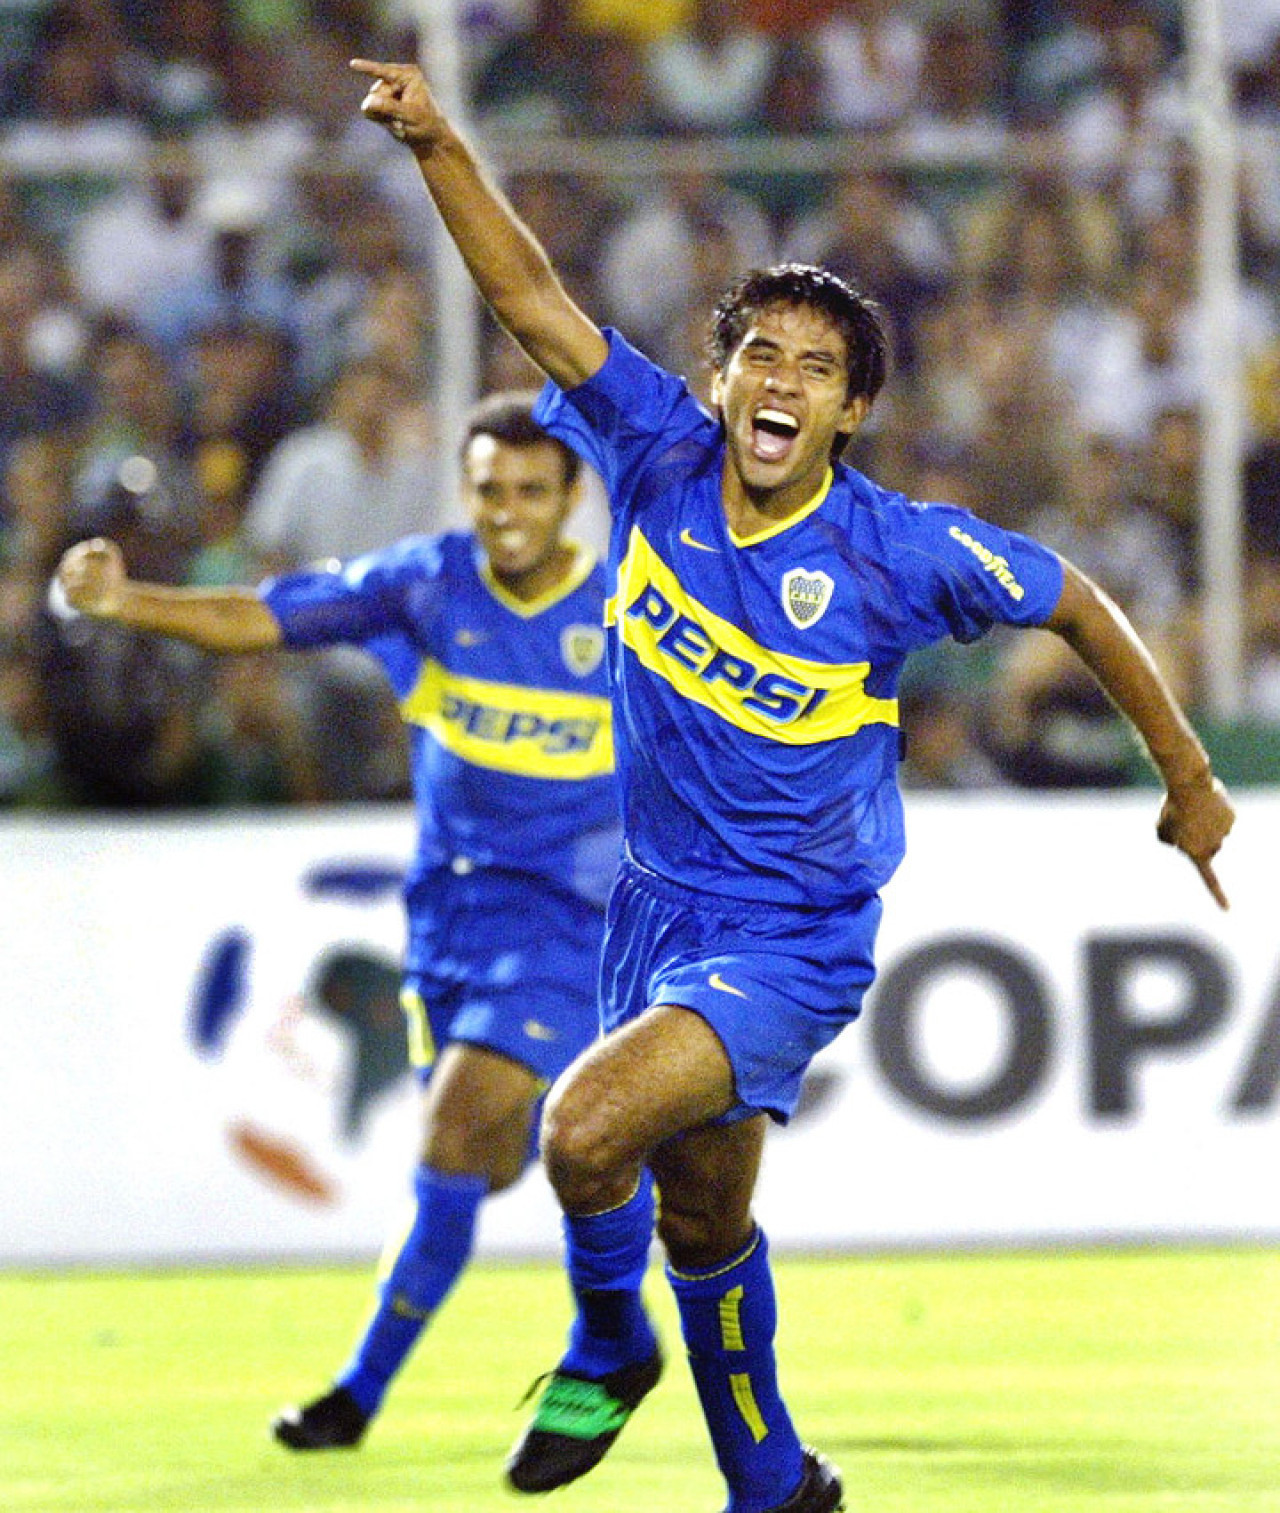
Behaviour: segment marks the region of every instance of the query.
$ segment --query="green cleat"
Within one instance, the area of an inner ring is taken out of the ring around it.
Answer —
[[[660,1350],[646,1360],[620,1369],[598,1380],[557,1369],[551,1373],[532,1422],[513,1450],[506,1467],[507,1480],[515,1490],[528,1493],[547,1492],[585,1475],[602,1459],[641,1401],[658,1382],[664,1365]]]

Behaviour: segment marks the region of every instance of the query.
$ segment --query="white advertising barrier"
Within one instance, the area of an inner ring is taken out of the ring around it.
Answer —
[[[1280,1238],[1280,891],[1274,875],[1280,836],[1280,794],[1241,797],[1237,826],[1217,865],[1232,908],[1220,911],[1189,861],[1156,842],[1153,794],[1085,798],[912,799],[908,807],[908,859],[886,890],[877,982],[862,1018],[813,1064],[814,1115],[771,1141],[759,1207],[766,1226],[786,1241],[814,1246]]]
[[[1154,841],[1154,794],[1081,798],[911,797],[909,859],[886,891],[878,983],[863,1017],[814,1063],[800,1116],[769,1143],[757,1211],[775,1243],[786,1248],[1075,1242],[1103,1239],[1280,1239],[1276,1149],[1280,1123],[1280,896],[1273,874],[1280,845],[1280,795],[1247,795],[1219,869],[1233,909],[1219,912],[1189,863]],[[204,820],[11,820],[0,827],[0,976],[5,1034],[4,1098],[0,1099],[0,1265],[370,1256],[408,1190],[417,1141],[417,1096],[406,1075],[366,1102],[358,1129],[342,1132],[358,1062],[367,1072],[368,1045],[307,1010],[307,982],[334,946],[393,965],[403,934],[394,892],[316,887],[318,875],[395,873],[410,854],[412,815],[398,808],[264,818],[222,815]],[[557,1213],[538,1171],[484,1210],[479,1248],[490,1253],[557,1252]],[[238,941],[240,973],[217,1044],[193,1044],[193,1006],[209,1009],[212,956]]]

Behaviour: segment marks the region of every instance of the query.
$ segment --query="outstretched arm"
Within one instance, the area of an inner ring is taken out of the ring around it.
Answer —
[[[282,645],[279,623],[254,592],[248,589],[195,589],[136,582],[128,578],[120,548],[110,541],[98,537],[75,545],[65,553],[54,576],[69,605],[81,613],[134,629],[168,635],[216,653],[240,653],[268,650]]]
[[[1121,611],[1098,586],[1069,562],[1064,562],[1065,580],[1061,598],[1047,626],[1071,646],[1142,737],[1167,789],[1157,829],[1158,838],[1184,852],[1194,863],[1221,908],[1229,905],[1211,864],[1234,821],[1234,811],[1222,783],[1214,777],[1209,757],[1145,647]]]
[[[571,300],[543,249],[440,108],[417,65],[355,59],[350,67],[373,80],[360,107],[364,115],[411,148],[426,186],[477,287],[502,325],[535,363],[562,388],[576,387],[603,366],[608,346],[599,328]]]

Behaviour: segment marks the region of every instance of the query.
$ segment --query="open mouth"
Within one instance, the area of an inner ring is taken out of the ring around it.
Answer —
[[[752,422],[752,449],[755,456],[764,462],[779,462],[789,454],[801,427],[794,416],[777,409],[766,407],[756,412]]]

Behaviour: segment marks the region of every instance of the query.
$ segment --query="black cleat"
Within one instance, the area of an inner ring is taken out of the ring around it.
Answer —
[[[619,1369],[599,1380],[557,1369],[550,1376],[532,1422],[511,1453],[506,1466],[507,1479],[514,1490],[529,1493],[546,1492],[575,1480],[598,1465],[641,1401],[656,1385],[664,1368],[661,1352],[656,1350],[646,1361]]]
[[[833,1465],[813,1449],[804,1449],[804,1469],[800,1483],[793,1494],[783,1503],[768,1511],[768,1513],[838,1513],[845,1508],[843,1489],[839,1473]]]
[[[288,1408],[272,1422],[271,1431],[276,1440],[294,1450],[319,1450],[356,1447],[366,1432],[370,1419],[358,1405],[348,1390],[342,1387],[336,1388],[302,1408]]]

